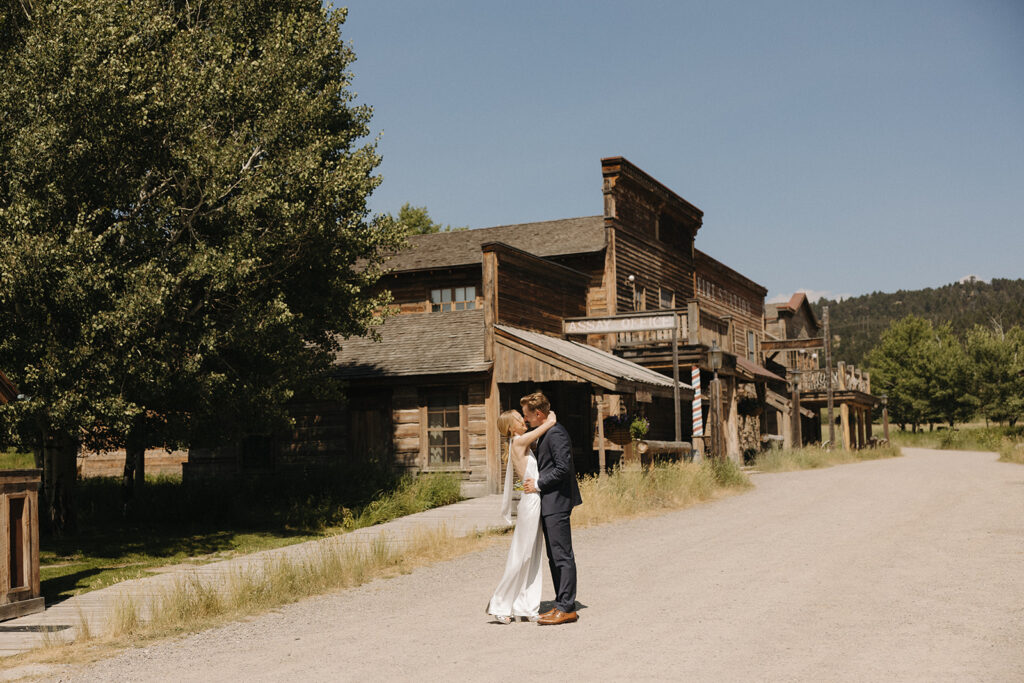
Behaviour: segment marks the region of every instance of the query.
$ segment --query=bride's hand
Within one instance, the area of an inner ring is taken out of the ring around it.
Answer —
[[[550,411],[547,416],[545,422],[551,424],[553,424],[558,420],[554,411]]]

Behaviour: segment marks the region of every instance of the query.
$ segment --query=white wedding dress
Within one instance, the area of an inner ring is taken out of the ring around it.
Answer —
[[[523,493],[518,504],[515,528],[503,575],[488,605],[487,612],[493,616],[535,617],[539,612],[542,593],[541,559],[544,551],[540,521],[541,503],[539,494]],[[506,472],[503,511],[506,521],[511,523],[512,466],[510,457]],[[532,450],[528,452],[524,478],[538,479],[538,465]]]

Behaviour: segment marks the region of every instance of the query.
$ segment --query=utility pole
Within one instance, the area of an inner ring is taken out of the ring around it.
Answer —
[[[829,317],[829,306],[823,306],[823,327],[826,374],[827,409],[829,429],[829,438],[830,448],[835,448],[836,444],[835,439],[832,370],[831,347],[831,339]]]

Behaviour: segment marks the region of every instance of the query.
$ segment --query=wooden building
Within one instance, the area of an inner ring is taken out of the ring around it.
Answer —
[[[42,611],[44,607],[40,581],[38,494],[42,471],[37,469],[27,470],[0,470],[0,548],[3,558],[0,562],[0,621]]]
[[[190,453],[185,475],[233,467],[258,469],[327,462],[341,458],[391,462],[409,472],[456,471],[462,475],[467,495],[498,491],[502,444],[495,425],[501,410],[519,407],[519,397],[541,388],[572,435],[577,472],[596,472],[616,462],[623,445],[620,433],[601,435],[605,417],[647,416],[651,423],[650,439],[680,442],[691,440],[692,367],[698,367],[703,384],[713,377],[710,349],[722,349],[723,361],[717,372],[725,388],[717,414],[704,394],[704,419],[717,415],[718,431],[726,434],[724,451],[737,460],[746,448],[741,433],[753,431],[754,446],[766,428],[758,407],[772,401],[786,409],[789,400],[768,388],[773,382],[784,387],[787,380],[764,366],[764,288],[694,247],[704,213],[621,156],[602,159],[602,214],[593,216],[412,236],[408,248],[392,256],[379,286],[393,293],[394,312],[378,330],[379,338],[346,339],[335,361],[336,373],[348,383],[347,400],[338,404],[311,404],[300,408],[295,433],[276,442]]]
[[[828,417],[827,413],[828,397],[832,395],[833,419],[837,421],[839,429],[836,439],[847,449],[859,449],[871,444],[871,411],[881,401],[870,393],[870,375],[840,362],[829,374],[824,367],[825,340],[823,327],[804,293],[798,291],[787,302],[768,304],[765,311],[766,351],[767,364],[788,378],[791,388],[795,383],[799,388],[798,397],[803,411],[807,411],[801,422],[801,442],[805,444],[827,440]],[[791,444],[795,437],[789,424],[789,411],[778,410],[778,420],[787,444]]]

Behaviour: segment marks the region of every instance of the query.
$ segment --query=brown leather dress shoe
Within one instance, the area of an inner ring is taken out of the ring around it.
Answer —
[[[557,608],[552,608],[547,611],[539,614],[537,618],[542,618],[547,617],[553,614],[557,611],[558,611]]]
[[[576,622],[578,619],[578,615],[575,611],[566,613],[555,609],[553,613],[539,618],[537,622],[540,625],[557,625],[567,623]]]

